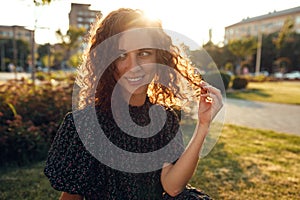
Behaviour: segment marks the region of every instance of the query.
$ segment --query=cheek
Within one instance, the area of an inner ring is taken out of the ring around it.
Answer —
[[[119,75],[116,71],[115,73],[114,71],[113,76],[116,82],[117,81],[119,80]]]
[[[117,63],[119,64],[115,64],[115,66],[114,70],[113,75],[116,81],[118,81],[122,76],[125,72],[124,69],[121,64]]]
[[[144,69],[147,74],[154,75],[157,73],[157,66],[155,63],[153,66],[149,66],[145,68]]]

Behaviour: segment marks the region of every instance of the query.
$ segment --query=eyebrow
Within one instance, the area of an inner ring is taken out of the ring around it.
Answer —
[[[138,51],[150,50],[154,50],[154,48],[142,48],[140,49],[136,49],[137,52]],[[123,49],[118,49],[119,53],[125,53],[132,52],[124,49]],[[131,50],[134,51],[135,51],[135,50]]]
[[[154,48],[140,48],[142,49],[137,49],[140,50],[154,50]]]
[[[121,53],[126,53],[128,51],[124,49],[118,49],[118,52]]]

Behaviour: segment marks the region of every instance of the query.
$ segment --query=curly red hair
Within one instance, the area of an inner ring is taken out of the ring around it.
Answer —
[[[157,49],[157,63],[167,66],[169,68],[160,73],[149,86],[148,91],[148,96],[153,103],[159,103],[166,106],[171,106],[178,105],[178,102],[186,96],[180,90],[180,81],[177,72],[186,80],[194,86],[197,86],[199,82],[199,77],[194,76],[194,68],[191,66],[189,61],[183,58],[180,54],[179,48],[172,44],[172,38],[163,31],[161,20],[151,20],[144,15],[143,11],[136,9],[121,8],[112,12],[105,18],[96,20],[90,32],[89,37],[88,46],[84,55],[82,64],[78,71],[78,75],[76,81],[80,88],[79,99],[79,107],[82,108],[93,103],[103,109],[110,108],[111,98],[112,92],[116,84],[113,74],[116,68],[113,61],[106,67],[103,60],[115,52],[112,43],[106,46],[104,41],[118,34],[130,29],[137,28],[155,28],[155,41],[164,46],[164,49]],[[99,44],[103,50],[104,46],[105,51],[96,51]],[[98,75],[99,76],[99,70],[102,75],[96,85]],[[167,85],[162,85],[162,79],[169,84]]]

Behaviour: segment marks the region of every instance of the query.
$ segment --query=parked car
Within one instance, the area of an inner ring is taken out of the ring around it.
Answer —
[[[278,79],[282,79],[283,77],[283,73],[279,72],[275,72],[273,75],[274,77]]]
[[[269,76],[269,72],[267,71],[261,71],[259,74],[266,76]]]
[[[288,79],[300,79],[300,72],[298,71],[291,71],[293,72],[285,73],[283,76],[283,78]]]

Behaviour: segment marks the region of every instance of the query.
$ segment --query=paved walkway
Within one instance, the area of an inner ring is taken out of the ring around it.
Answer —
[[[17,78],[17,79],[21,79],[22,77],[27,78],[31,77],[31,74],[29,73],[19,72],[15,74],[16,73],[10,72],[0,72],[0,81],[5,81]]]
[[[300,106],[296,105],[290,105],[273,103],[269,103],[253,101],[248,101],[235,99],[231,99],[227,98],[225,104],[225,118],[224,122],[227,123],[245,126],[250,127],[263,129],[272,130],[279,132],[295,134],[300,136]]]

